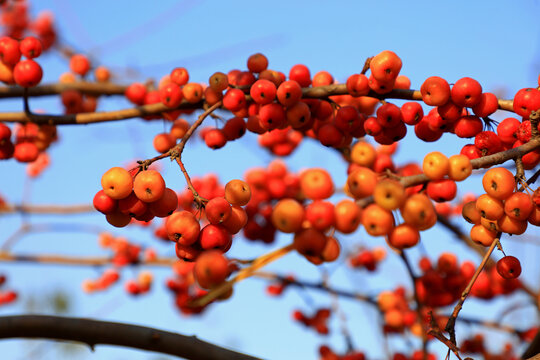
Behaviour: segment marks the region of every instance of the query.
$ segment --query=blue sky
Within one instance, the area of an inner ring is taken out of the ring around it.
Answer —
[[[297,63],[307,64],[313,73],[326,69],[341,83],[351,74],[360,72],[366,58],[386,49],[396,52],[403,61],[402,73],[411,79],[413,88],[419,88],[425,78],[435,75],[444,77],[451,83],[466,75],[477,79],[487,91],[498,92],[510,97],[522,87],[534,86],[540,70],[540,26],[537,21],[540,5],[538,1],[458,1],[448,2],[418,1],[276,1],[267,3],[248,1],[111,1],[75,2],[39,0],[30,5],[33,14],[45,9],[53,11],[62,41],[82,52],[87,52],[120,75],[119,82],[143,81],[149,78],[158,79],[176,66],[186,66],[193,81],[204,82],[214,72],[246,67],[247,56],[260,51],[269,58],[270,68],[286,72]],[[56,290],[66,291],[73,302],[72,315],[140,324],[198,336],[205,340],[268,359],[315,359],[317,346],[325,342],[340,352],[346,349],[336,316],[332,317],[330,338],[323,338],[290,321],[292,309],[300,308],[311,314],[317,306],[330,306],[330,296],[289,290],[279,299],[268,298],[264,292],[265,283],[261,280],[248,280],[238,285],[232,300],[211,307],[202,317],[185,318],[176,311],[163,284],[170,270],[155,270],[157,281],[151,294],[137,299],[127,298],[120,285],[104,294],[89,296],[82,293],[79,285],[84,278],[97,277],[97,269],[48,266],[0,264],[0,271],[9,273],[9,285],[21,292],[21,302],[0,308],[0,314],[16,314],[26,311],[24,305],[31,296],[39,299]],[[117,123],[60,128],[61,141],[51,148],[52,167],[29,186],[32,203],[88,204],[98,189],[101,174],[109,168],[154,155],[152,137],[163,130],[163,124],[130,120]],[[210,150],[198,141],[191,141],[184,154],[185,165],[193,177],[212,172],[219,174],[222,183],[241,176],[250,167],[267,165],[272,157],[256,146],[256,137],[252,134],[217,151]],[[13,250],[20,253],[53,253],[79,255],[106,254],[98,247],[95,234],[63,231],[28,235],[18,241]],[[326,267],[332,274],[330,281],[337,287],[373,294],[398,284],[410,285],[399,260],[390,258],[375,276],[349,269],[344,265]],[[339,304],[345,313],[354,344],[373,358],[385,357],[375,314],[371,308],[342,299]],[[345,165],[333,151],[306,140],[286,162],[292,171],[315,166],[329,168],[337,185],[345,181]],[[117,230],[109,226],[100,214],[63,217],[33,216],[29,219],[36,223],[52,222],[69,226],[92,224],[119,234],[127,234],[135,242],[154,245],[161,255],[174,255],[173,245],[158,243],[148,232],[139,229]],[[398,164],[421,160],[425,154],[435,149],[450,155],[457,153],[467,141],[445,134],[438,143],[420,143],[410,130],[395,159]],[[23,196],[25,172],[24,165],[9,161],[0,163],[0,193],[10,201],[19,202]],[[460,259],[479,260],[443,231],[431,230],[423,234],[423,246],[431,255],[446,251],[460,252]],[[506,250],[522,259],[525,279],[537,284],[539,266],[533,262],[539,249],[533,244],[511,240],[503,242]],[[322,271],[291,253],[268,268],[279,273],[295,272],[303,279],[318,280]],[[99,346],[94,354],[83,348],[76,356],[91,359],[155,359],[156,355],[119,348]],[[39,59],[44,69],[44,82],[54,82],[67,68],[67,61],[54,54],[48,54]],[[230,256],[250,258],[269,251],[272,247],[250,243],[237,238]],[[0,341],[0,349],[12,358],[23,358],[36,347],[36,342]],[[344,247],[384,245],[383,238],[371,238],[362,232],[342,239]],[[178,190],[186,185],[176,166],[165,161],[161,165],[168,185]],[[468,301],[463,313],[473,314],[482,308],[492,320],[504,304]],[[20,226],[20,216],[0,216],[1,242]],[[42,108],[53,113],[61,111],[58,98],[32,100],[32,109]],[[107,99],[99,103],[102,111],[130,106],[124,99]],[[45,360],[67,356],[46,344],[37,350]],[[480,191],[480,178],[476,176],[464,183],[467,190]],[[20,101],[8,101],[2,111],[23,109]],[[526,323],[530,313],[514,314],[516,323]],[[391,349],[406,349],[406,343],[390,339]],[[283,235],[274,246],[285,245],[290,239]],[[409,256],[416,260],[420,254],[420,249],[412,249]],[[125,268],[123,280],[137,272]],[[440,354],[442,347],[435,343],[431,349]],[[529,229],[527,236],[539,235],[537,229]],[[128,69],[137,76],[123,77]],[[521,302],[519,295],[509,301]],[[473,331],[463,327],[463,334]],[[499,120],[509,115],[501,113]]]

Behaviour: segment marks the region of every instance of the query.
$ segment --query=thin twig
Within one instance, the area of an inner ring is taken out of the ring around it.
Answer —
[[[225,282],[213,289],[205,295],[195,300],[192,305],[196,307],[206,305],[221,295],[226,293],[237,283],[249,277],[253,276],[255,272],[269,263],[278,259],[287,254],[294,249],[294,244],[291,244],[258,257],[251,265],[240,270],[234,278],[226,282]]]
[[[337,295],[341,297],[353,299],[363,301],[371,304],[377,306],[377,302],[374,298],[367,295],[348,291],[346,290],[333,288],[328,285],[321,282],[310,282],[305,280],[291,279],[285,276],[269,272],[262,272],[258,271],[253,274],[254,278],[255,277],[281,282],[294,287],[294,286],[302,288],[312,289]]]
[[[400,251],[400,256],[405,264],[406,267],[413,284],[413,289],[414,299],[416,303],[416,310],[419,322],[421,326],[422,330],[422,356],[423,360],[427,360],[428,356],[427,346],[428,344],[428,339],[426,326],[423,320],[422,306],[422,302],[420,300],[417,289],[417,278],[415,275],[411,265],[404,251]]]
[[[456,344],[455,329],[455,323],[460,311],[472,288],[475,282],[488,261],[492,253],[496,247],[500,239],[501,233],[499,232],[486,253],[483,258],[482,261],[476,270],[473,276],[466,287],[462,293],[460,298],[446,324],[445,329],[450,335],[450,339],[453,344]]]

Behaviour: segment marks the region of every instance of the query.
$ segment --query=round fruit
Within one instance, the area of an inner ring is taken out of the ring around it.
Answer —
[[[101,181],[102,188],[106,195],[114,199],[118,200],[127,197],[132,192],[133,186],[133,180],[130,173],[126,170],[122,168],[118,167],[113,167],[103,174]]]
[[[159,200],[163,195],[166,187],[165,182],[163,178],[160,173],[154,170],[147,170],[139,173],[135,178],[133,185],[133,189],[137,197],[141,200],[145,202],[153,202]]]
[[[514,279],[520,276],[522,270],[520,262],[516,257],[512,256],[505,256],[498,261],[497,262],[496,267],[497,271],[503,278],[508,279]]]

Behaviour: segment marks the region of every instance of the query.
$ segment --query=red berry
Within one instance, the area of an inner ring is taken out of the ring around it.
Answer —
[[[22,40],[19,45],[21,53],[26,57],[29,59],[34,58],[36,58],[40,56],[42,51],[42,46],[40,40],[35,37],[31,36],[29,36]]]
[[[86,74],[90,69],[90,63],[88,59],[85,55],[80,54],[76,54],[71,57],[69,65],[70,69],[72,72],[81,76],[85,76]]]
[[[128,86],[125,92],[125,95],[128,100],[132,103],[136,105],[143,105],[144,103],[147,91],[145,86],[141,83],[133,83]]]
[[[510,256],[505,256],[498,261],[496,265],[497,272],[505,279],[514,279],[520,276],[522,270],[520,262],[516,257]]]
[[[21,55],[18,41],[8,36],[3,36],[5,37],[0,38],[0,59],[4,64],[9,66],[13,66],[19,62]]]
[[[221,148],[226,145],[227,139],[224,134],[220,129],[211,129],[206,132],[206,133],[204,137],[204,140],[207,146],[215,150]]]
[[[540,109],[540,91],[534,88],[525,88],[518,91],[514,97],[513,108],[515,113],[521,116],[525,119],[529,118],[531,111],[535,111]]]
[[[307,87],[312,84],[311,83],[311,77],[309,69],[304,65],[300,64],[297,64],[292,67],[289,73],[289,79],[297,81],[300,86],[303,87]]]
[[[481,101],[482,97],[482,88],[478,81],[468,77],[463,78],[458,80],[454,85],[451,90],[451,98],[454,103],[459,106],[466,107],[470,108],[476,106]]]
[[[16,83],[20,86],[25,87],[32,87],[38,85],[42,78],[43,73],[40,65],[36,62],[30,59],[20,61],[15,65],[13,73],[14,79]]]

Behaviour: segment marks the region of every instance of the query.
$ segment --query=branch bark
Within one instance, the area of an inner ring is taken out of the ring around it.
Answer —
[[[180,357],[188,359],[204,360],[219,359],[250,360],[259,359],[254,357],[217,346],[203,341],[194,336],[188,336],[141,326],[120,323],[100,321],[88,319],[38,315],[20,315],[18,316],[6,316],[0,317],[0,339],[19,338],[38,338],[81,342],[88,345],[93,349],[95,345],[101,344],[114,345],[156,352]]]
[[[2,206],[0,204],[0,214],[5,213],[20,213],[43,214],[77,214],[81,213],[96,212],[95,208],[91,204],[71,205],[37,205],[15,204],[6,204]]]
[[[0,122],[17,122],[21,123],[32,122],[39,124],[60,125],[86,124],[130,119],[175,110],[167,107],[161,103],[105,112],[82,113],[66,115],[48,115],[30,114],[23,112],[6,112],[0,113]],[[44,85],[29,89],[28,96],[39,96],[52,95],[68,89],[75,89],[96,95],[100,94],[107,95],[122,94],[126,87],[110,84],[102,84],[79,82],[81,83]],[[302,89],[304,98],[327,98],[328,96],[349,94],[345,84],[336,84]],[[372,91],[366,96],[380,99],[422,100],[420,91],[416,90],[395,89],[386,94],[378,94]],[[0,97],[22,97],[24,93],[22,89],[8,87],[0,88]],[[177,109],[203,109],[204,102],[192,104],[185,101]],[[498,100],[499,109],[513,111],[513,100]]]
[[[23,255],[0,251],[0,262],[27,263],[33,263],[57,265],[88,266],[108,266],[113,264],[113,259],[110,257],[90,257],[64,256],[51,254]],[[170,267],[179,259],[175,258],[169,258],[163,257],[148,261],[141,261],[139,264],[147,266],[164,267]]]
[[[60,94],[64,91],[69,90],[76,90],[89,95],[103,95],[107,96],[114,95],[124,95],[127,86],[116,84],[108,82],[104,83],[89,82],[79,81],[81,82],[45,84],[38,86],[28,88],[28,96],[33,97],[38,97],[56,95]],[[0,98],[18,98],[23,96],[24,88],[16,86],[0,86]]]

